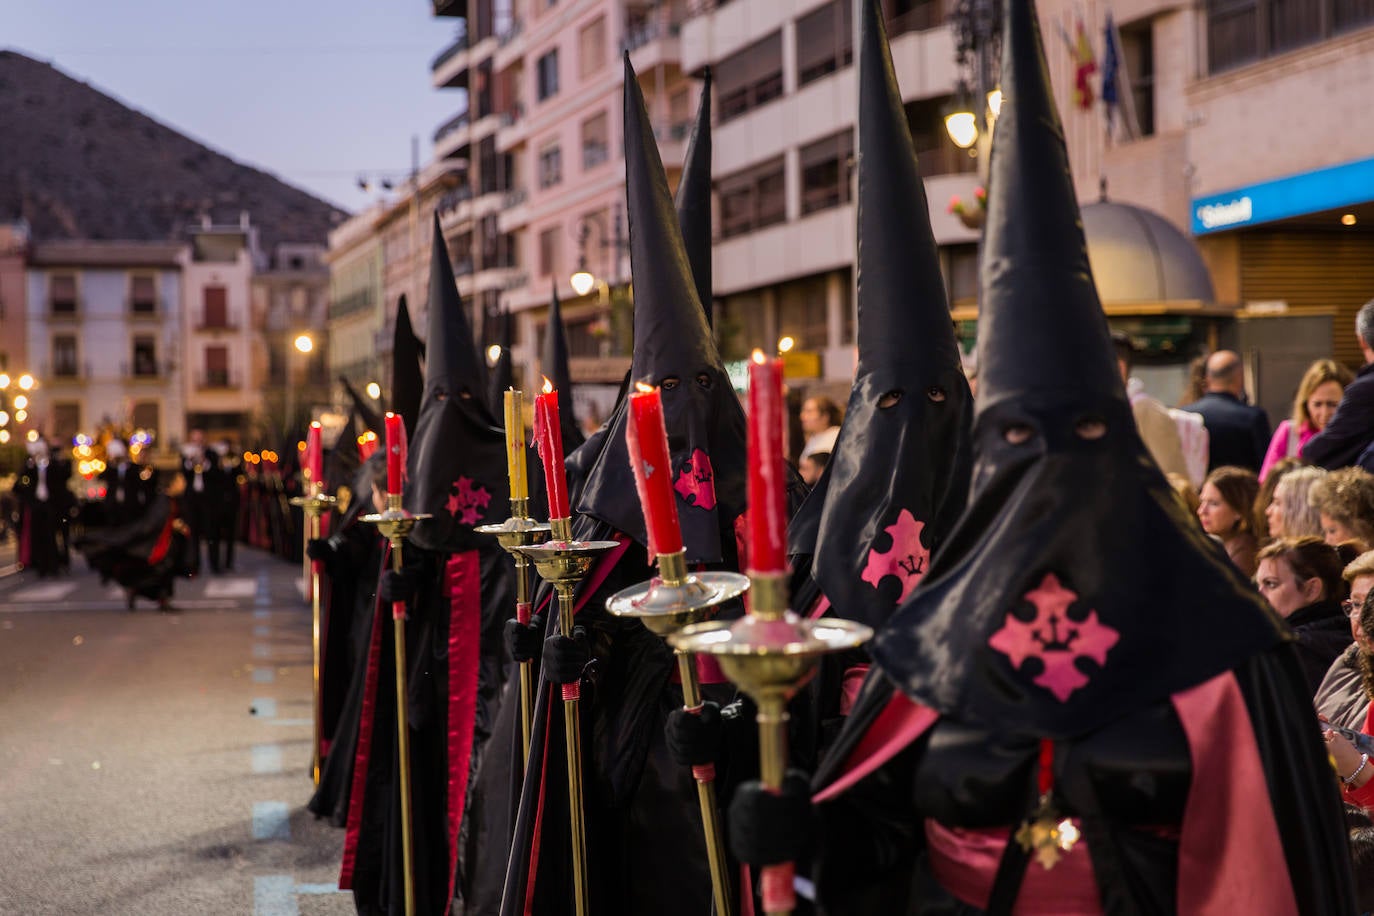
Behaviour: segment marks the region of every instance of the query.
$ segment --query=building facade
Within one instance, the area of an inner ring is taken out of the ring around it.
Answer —
[[[27,351],[37,385],[31,396],[31,426],[65,443],[81,432],[90,434],[103,424],[126,426],[151,432],[160,443],[177,443],[185,439],[187,404],[185,377],[189,369],[184,343],[184,280],[190,253],[184,244],[155,242],[43,242],[33,245],[27,264]]]

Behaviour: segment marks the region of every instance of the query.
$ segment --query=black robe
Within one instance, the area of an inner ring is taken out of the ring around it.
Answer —
[[[1311,775],[1328,772],[1315,741],[1286,741],[1293,728],[1316,727],[1304,699],[1304,680],[1291,646],[1282,645],[1246,660],[1219,679],[1233,679],[1249,718],[1228,729],[1214,718],[1206,720],[1202,737],[1183,728],[1178,696],[1056,744],[1054,790],[1061,816],[1080,818],[1083,840],[1104,914],[1182,913],[1181,895],[1194,902],[1222,887],[1239,855],[1253,876],[1264,869],[1291,885],[1298,913],[1355,912],[1335,781]],[[897,735],[905,723],[892,713],[906,706],[908,726],[924,711],[876,674],[866,686],[852,723],[818,775],[823,823],[816,876],[825,914],[976,914],[983,910],[954,896],[936,878],[924,825],[927,820],[970,831],[1017,829],[1037,797],[1038,736],[1030,730],[993,734],[976,725],[935,716],[905,744]],[[1247,748],[1208,746],[1213,743],[1251,736],[1263,779],[1248,784],[1236,770],[1209,765],[1227,752],[1251,754]],[[1215,840],[1254,824],[1268,820],[1276,861],[1257,860],[1263,845],[1250,835],[1229,855]],[[1203,912],[1285,912],[1281,897],[1235,898]],[[1210,825],[1185,818],[1185,811],[1216,796],[1232,800],[1216,809],[1247,821],[1213,818]],[[870,765],[885,761],[833,798],[823,791],[864,761]],[[1266,894],[1272,886],[1256,880],[1250,893]],[[886,736],[901,749],[882,748]],[[1042,868],[1031,860],[1027,874]]]
[[[621,544],[596,564],[578,594],[575,620],[587,629],[597,663],[593,674],[583,682],[580,707],[583,750],[584,803],[591,912],[610,916],[654,913],[669,916],[710,914],[712,889],[695,783],[691,771],[672,760],[663,737],[667,716],[684,704],[671,648],[636,620],[617,618],[605,610],[605,600],[620,590],[643,582],[653,574],[643,546],[603,524],[582,516],[576,534],[582,540],[615,540]],[[558,689],[540,678],[531,741],[531,765],[525,775],[513,824],[514,838],[499,909],[502,914],[520,914],[528,906],[536,916],[573,913],[571,858],[563,711]],[[751,756],[727,750],[716,774],[719,798],[728,798],[730,787],[753,773]],[[731,684],[702,684],[703,698],[725,704],[736,695]],[[485,872],[482,896],[474,901],[478,912],[489,912],[497,898]],[[733,537],[721,537],[727,556],[719,568],[737,569]],[[544,608],[548,633],[558,632],[558,612]],[[721,606],[719,616],[739,616],[743,606],[737,601]],[[515,759],[519,761],[519,724],[515,725]],[[538,859],[530,862],[537,836]]]
[[[471,777],[490,732],[506,671],[502,630],[513,603],[509,556],[493,541],[489,547],[445,555],[406,545],[404,563],[418,572],[418,592],[409,604],[406,625],[408,710],[416,914],[438,916],[448,912],[450,898],[461,894],[459,852],[468,816],[465,805],[473,784]],[[372,631],[367,678],[340,887],[353,890],[357,911],[365,916],[404,913],[397,755],[393,626],[388,607],[381,607]],[[462,704],[472,704],[473,730],[466,736],[449,724],[464,719]],[[456,797],[452,787],[462,787],[462,798]]]

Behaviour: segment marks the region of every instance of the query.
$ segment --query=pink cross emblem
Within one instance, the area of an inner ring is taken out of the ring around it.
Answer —
[[[1099,622],[1096,611],[1092,609],[1081,623],[1070,619],[1066,613],[1079,596],[1062,585],[1053,573],[1046,573],[1039,585],[1023,597],[1036,608],[1036,616],[1030,623],[1023,622],[1008,611],[1004,626],[990,637],[988,645],[1007,656],[1015,668],[1020,669],[1028,658],[1039,658],[1045,668],[1032,682],[1051,691],[1060,702],[1065,702],[1074,691],[1088,684],[1089,678],[1073,664],[1078,657],[1089,657],[1100,666],[1104,666],[1108,652],[1119,640],[1120,632]]]
[[[674,485],[675,489],[685,502],[698,508],[709,511],[716,506],[713,471],[709,457],[705,451],[697,448],[680,472]]]
[[[925,575],[929,561],[930,551],[922,545],[920,538],[926,523],[917,520],[909,510],[902,508],[895,523],[883,529],[892,539],[892,547],[884,553],[870,548],[867,564],[861,575],[861,580],[870,583],[876,590],[885,576],[896,576],[903,586],[898,600],[899,605],[907,599]]]
[[[471,479],[463,476],[451,485],[450,492],[445,508],[463,524],[471,525],[477,522],[491,502],[491,494],[482,486],[474,487]]]

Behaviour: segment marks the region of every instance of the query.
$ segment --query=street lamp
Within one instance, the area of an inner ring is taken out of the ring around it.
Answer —
[[[288,351],[286,362],[286,410],[284,434],[289,437],[292,433],[292,425],[295,420],[295,387],[292,376],[292,360]],[[307,333],[299,333],[293,340],[294,349],[303,355],[308,354],[314,349],[314,339]]]
[[[955,99],[945,113],[945,126],[952,141],[962,149],[969,149],[978,144],[980,154],[985,147],[1001,107],[1002,95],[997,87],[1000,55],[1000,0],[958,0],[948,18],[954,34],[959,81]]]
[[[595,284],[596,278],[587,268],[585,256],[580,258],[578,270],[571,275],[570,282],[575,293],[579,296],[584,296],[588,294]]]

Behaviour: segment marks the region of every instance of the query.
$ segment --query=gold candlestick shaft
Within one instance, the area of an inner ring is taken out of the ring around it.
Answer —
[[[588,883],[584,815],[581,741],[580,732],[580,682],[562,685],[569,794],[575,904],[577,916],[588,916]],[[571,638],[574,625],[574,613],[576,580],[565,579],[555,583],[559,606],[559,624],[561,636]],[[571,518],[550,519],[553,541],[572,542]]]
[[[408,685],[404,603],[398,602],[393,607],[394,648],[395,654],[399,773],[405,915],[415,916],[411,813],[411,792],[408,719]],[[402,568],[402,554],[403,536],[392,536],[390,540],[392,548],[392,570],[399,572]]]
[[[393,602],[392,607],[394,642],[398,755],[398,776],[401,816],[403,880],[405,916],[414,916],[415,910],[411,775],[409,750],[407,654],[405,633],[406,607],[405,602]],[[362,520],[377,524],[380,532],[391,543],[391,569],[399,573],[403,566],[403,544],[417,521],[430,516],[407,513],[402,506],[402,496],[398,493],[387,493],[387,511],[379,515],[367,516]]]
[[[743,593],[750,586],[747,578],[736,573],[716,572],[688,573],[685,551],[657,556],[659,575],[648,582],[622,590],[607,600],[607,608],[613,615],[638,619],[652,632],[669,640],[685,626],[702,621],[710,609]],[[691,767],[696,784],[717,916],[732,916],[731,887],[714,785],[715,775],[714,764]],[[690,653],[679,651],[677,656],[685,710],[693,715],[700,712],[702,701],[696,665]]]
[[[321,749],[323,736],[321,679],[322,659],[322,612],[320,582],[320,564],[310,559],[308,549],[310,541],[321,536],[321,515],[336,503],[335,497],[323,495],[321,481],[311,481],[306,496],[293,498],[291,504],[302,508],[305,523],[303,527],[303,562],[304,582],[309,590],[312,613],[312,686],[314,739],[312,749],[311,772],[313,783],[319,785],[322,765]]]
[[[692,770],[696,784],[715,905],[716,916],[732,916],[733,910],[723,834],[721,830],[715,788],[714,766],[704,767],[693,766]],[[699,712],[702,700],[694,657],[678,650],[676,654],[679,669],[685,709],[689,712]]]

